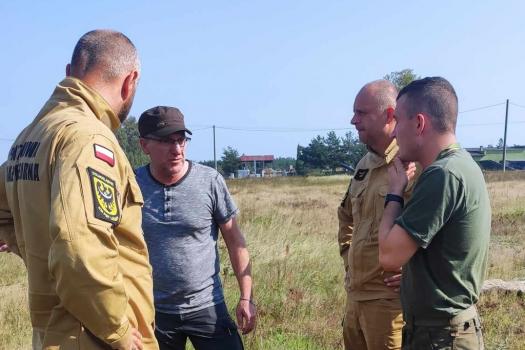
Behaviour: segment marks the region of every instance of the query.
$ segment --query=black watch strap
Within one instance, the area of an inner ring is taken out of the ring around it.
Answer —
[[[390,193],[386,195],[385,200],[385,208],[388,203],[388,202],[393,201],[400,203],[402,209],[404,206],[404,198],[401,196],[394,194],[390,194]]]

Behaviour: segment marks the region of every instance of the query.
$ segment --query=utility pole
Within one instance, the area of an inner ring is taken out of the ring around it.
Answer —
[[[506,102],[506,106],[505,123],[504,130],[503,149],[503,172],[505,172],[506,168],[506,155],[507,133],[508,115],[509,103],[509,99],[507,99]]]
[[[215,125],[213,125],[213,144],[214,160],[214,164],[215,170],[217,170],[217,166],[216,153],[216,144],[215,129]]]

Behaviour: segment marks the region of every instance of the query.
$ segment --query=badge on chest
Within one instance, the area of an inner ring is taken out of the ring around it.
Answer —
[[[358,169],[355,174],[353,178],[354,180],[358,181],[362,181],[366,176],[369,171],[369,169]]]

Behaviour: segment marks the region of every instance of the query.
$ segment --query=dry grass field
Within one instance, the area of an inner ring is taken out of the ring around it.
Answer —
[[[341,334],[341,321],[344,302],[343,270],[336,243],[337,222],[336,209],[350,179],[344,175],[318,178],[289,178],[242,180],[234,180],[227,183],[241,211],[240,224],[247,237],[253,264],[256,298],[260,316],[257,330],[244,338],[246,350],[309,350],[342,349]],[[487,174],[493,210],[493,230],[488,278],[525,279],[525,174],[518,173],[498,174]],[[30,333],[25,292],[26,285],[23,264],[14,256],[0,253],[0,349],[30,349]],[[482,296],[479,307],[484,323],[486,349],[525,349],[525,296],[492,292]],[[224,247],[221,243],[222,273],[229,308],[233,309],[238,296],[235,278],[229,265]]]

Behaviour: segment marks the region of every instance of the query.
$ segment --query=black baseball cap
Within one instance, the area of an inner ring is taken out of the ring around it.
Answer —
[[[159,137],[164,137],[176,132],[183,131],[192,134],[185,126],[183,113],[178,108],[163,106],[157,106],[144,111],[141,115],[138,122],[138,126],[140,137],[154,136]]]

